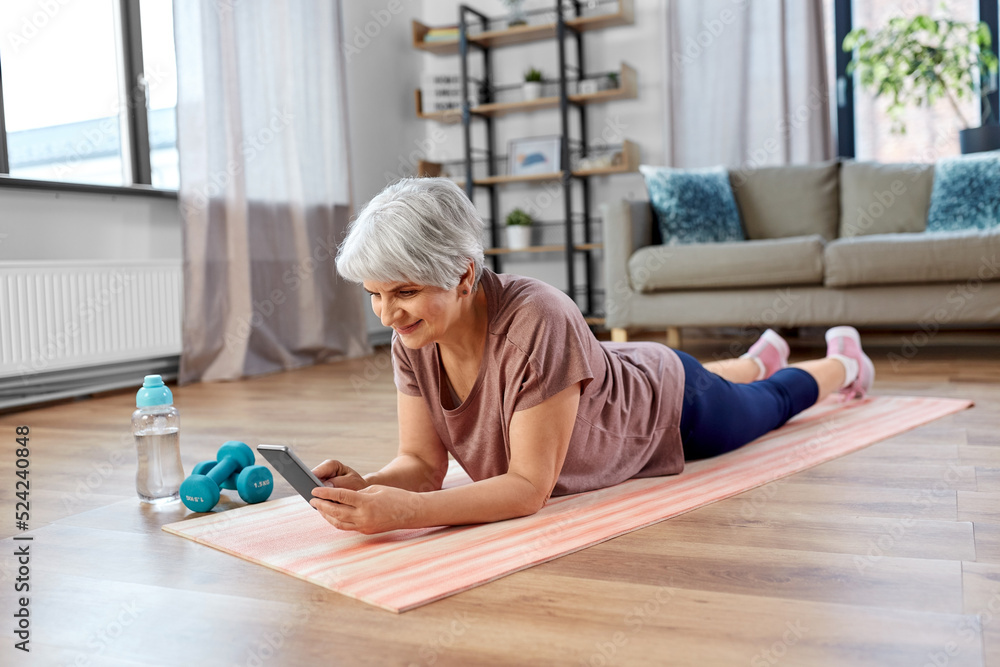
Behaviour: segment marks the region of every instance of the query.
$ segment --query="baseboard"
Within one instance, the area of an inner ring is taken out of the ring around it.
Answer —
[[[167,381],[176,379],[179,367],[179,355],[149,359],[142,359],[105,365],[28,374],[0,379],[0,412],[58,400],[85,396],[96,393],[132,387],[138,389],[142,384],[143,376],[150,374],[160,374]]]

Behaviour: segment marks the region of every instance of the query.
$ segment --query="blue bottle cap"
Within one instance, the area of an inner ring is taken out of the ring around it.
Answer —
[[[146,407],[172,404],[172,394],[168,387],[165,386],[160,375],[147,375],[144,379],[142,388],[137,392],[136,399],[136,407]]]

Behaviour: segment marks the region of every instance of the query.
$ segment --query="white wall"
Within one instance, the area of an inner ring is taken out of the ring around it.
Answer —
[[[121,259],[181,259],[180,218],[176,199],[123,195],[59,192],[1,187],[0,192],[0,260]]]
[[[403,176],[415,174],[416,162],[410,158],[418,159],[425,153],[419,148],[425,129],[414,113],[413,92],[420,74],[420,59],[411,47],[411,20],[422,15],[424,2],[420,0],[346,0],[342,3],[352,175],[352,195],[355,212],[389,183]],[[368,309],[368,332],[388,341],[389,332]]]

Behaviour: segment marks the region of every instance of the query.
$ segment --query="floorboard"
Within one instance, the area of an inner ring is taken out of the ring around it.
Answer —
[[[13,613],[18,565],[13,557],[14,543],[14,428],[30,426],[31,531],[30,593],[32,661],[14,650],[10,628],[0,652],[0,664],[87,664],[129,667],[152,664],[591,665],[897,665],[1000,666],[1000,348],[993,333],[944,334],[904,363],[896,359],[904,334],[873,332],[864,335],[878,372],[875,393],[972,398],[976,406],[798,474],[398,616],[161,531],[160,527],[188,514],[182,506],[152,508],[135,500],[135,457],[129,426],[135,393],[121,392],[0,415],[0,439],[9,452],[0,461],[0,503],[7,518],[0,525],[0,602],[5,614]],[[396,447],[395,396],[388,353],[382,348],[368,358],[313,367],[236,382],[200,384],[174,389],[182,421],[182,460],[187,471],[229,439],[289,444],[310,464],[336,457],[365,472],[391,460]],[[706,335],[687,337],[684,349],[707,361],[729,348],[726,341]],[[822,338],[808,335],[792,341],[794,360],[822,354]],[[242,505],[230,491],[217,511]],[[275,497],[293,493],[285,481],[276,479]]]

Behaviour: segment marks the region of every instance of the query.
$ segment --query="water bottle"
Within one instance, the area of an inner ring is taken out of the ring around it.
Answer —
[[[164,384],[160,375],[149,375],[144,378],[143,386],[136,394],[136,409],[132,416],[132,424],[137,453],[136,490],[141,501],[153,504],[161,504],[177,501],[180,497],[179,489],[184,477],[184,473],[179,450],[179,413],[172,403],[172,393]]]

